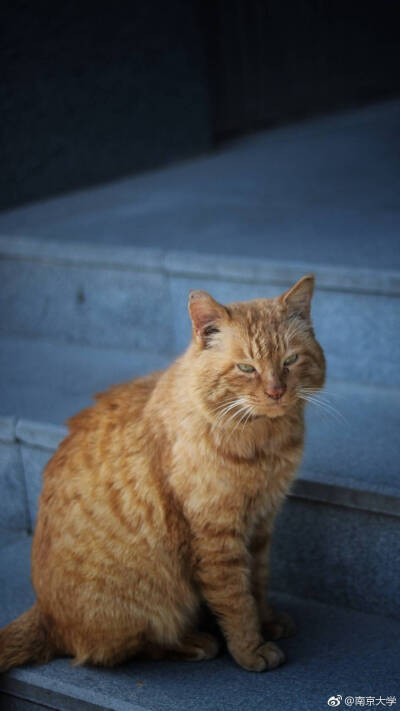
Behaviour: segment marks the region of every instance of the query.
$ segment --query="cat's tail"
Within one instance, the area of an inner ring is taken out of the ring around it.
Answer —
[[[33,606],[14,621],[0,631],[0,672],[6,671],[13,667],[29,662],[40,663],[46,663],[55,656],[55,647],[51,644],[37,601]]]

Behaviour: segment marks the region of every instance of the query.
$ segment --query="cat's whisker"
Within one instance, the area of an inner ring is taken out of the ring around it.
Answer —
[[[239,406],[239,403],[236,403],[235,401],[235,403],[226,408],[220,412],[218,414],[216,417],[216,421],[222,420],[226,415],[234,409]]]
[[[240,401],[239,399],[235,399],[235,400],[227,405],[225,405],[220,408],[218,408],[217,413],[219,410],[219,414],[216,417],[220,417],[226,414],[230,411],[242,403]]]
[[[329,408],[335,411],[338,415],[343,417],[342,412],[341,414],[339,410],[338,411],[327,396],[326,393],[322,394],[318,392],[319,393],[315,393],[315,391],[311,392],[305,392],[303,389],[302,393],[309,396],[313,398],[314,400],[326,405]]]
[[[246,404],[244,403],[243,402],[240,408],[237,412],[235,412],[228,418],[227,423],[228,423],[235,420],[245,409],[246,408]]]
[[[231,406],[224,408],[222,414],[216,420],[216,425],[221,425],[225,426],[237,418],[239,418],[237,423],[234,426],[229,436],[230,439],[235,430],[243,423],[245,424],[254,412],[254,403],[247,402],[252,399],[250,395],[246,397],[238,397]],[[224,418],[230,411],[235,409],[236,407],[240,408],[235,412],[223,423]]]
[[[251,417],[254,413],[254,411],[252,407],[249,407],[247,415],[244,420],[243,424],[242,425],[242,431],[243,431],[247,423]]]
[[[243,400],[243,397],[239,396],[237,396],[235,397],[225,401],[219,405],[218,405],[216,409],[222,408],[230,404]]]
[[[330,409],[336,412],[339,416],[343,416],[337,408],[326,398],[321,398],[323,397],[312,395],[314,396],[311,396],[315,401],[320,403]]]
[[[244,404],[247,404],[244,397],[237,398],[231,403],[227,406],[224,407],[217,417],[213,427],[218,426],[225,425],[224,420],[231,411],[237,408],[241,408],[236,413],[235,411],[227,421],[228,422],[236,417],[242,410]]]
[[[332,413],[327,413],[320,403],[314,402],[316,401],[311,400],[309,396],[301,395],[297,396],[302,400],[311,405],[316,405],[314,406],[320,409],[321,409],[321,414],[324,415],[332,415]]]
[[[235,426],[234,430],[239,426],[242,424],[244,426],[245,423],[248,419],[252,412],[252,407],[248,406],[244,408],[244,411],[241,417],[238,422]]]
[[[221,403],[219,403],[216,407],[212,408],[211,407],[211,411],[217,410],[222,408],[225,407],[225,406],[237,401],[238,397],[236,396],[229,399],[225,400]]]
[[[349,422],[343,414],[335,407],[329,403],[327,402],[320,401],[317,399],[315,399],[315,403],[318,403],[321,407],[325,408],[326,411],[331,413],[336,419],[347,426],[349,425]]]
[[[310,388],[311,389],[304,389],[302,388],[300,393],[309,397],[312,397],[319,400],[320,401],[325,403],[330,404],[330,400],[325,396],[327,395],[322,395],[318,392],[317,391]]]
[[[247,413],[248,405],[245,398],[241,398],[242,402],[240,407],[237,412],[234,412],[227,420],[224,424],[227,425],[231,422],[234,422],[236,418],[239,418],[244,414]],[[240,423],[240,419],[239,419],[239,423]]]
[[[334,406],[327,402],[319,399],[318,396],[304,393],[305,392],[299,392],[298,395],[299,398],[314,405],[327,414],[331,416],[335,419],[342,424],[348,425],[349,423],[345,417]]]
[[[326,400],[327,402],[336,401],[340,403],[348,396],[342,392],[333,391],[328,389],[324,389],[322,393],[318,390],[317,393],[318,397],[322,400]],[[311,388],[308,389],[306,388],[304,393],[314,395],[316,391]]]
[[[228,406],[227,406],[222,410],[222,414],[226,414],[237,407],[242,405],[243,404],[243,400],[242,398],[238,398],[232,403]]]
[[[234,415],[230,420],[234,420],[237,414],[240,418],[231,431],[227,440],[228,441],[229,441],[237,428],[247,416],[250,409],[251,412],[251,408],[247,405],[244,405],[239,411],[239,412]]]
[[[222,404],[220,403],[217,407],[213,408],[212,407],[209,412],[213,414],[223,410],[230,405],[231,405],[237,402],[237,398],[223,402]]]

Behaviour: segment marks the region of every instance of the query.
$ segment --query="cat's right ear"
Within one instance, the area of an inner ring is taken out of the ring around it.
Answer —
[[[194,290],[189,293],[188,307],[192,323],[193,338],[197,342],[205,347],[209,347],[213,335],[219,332],[219,327],[222,321],[227,318],[228,314],[224,306],[215,301],[211,295],[204,291],[200,290]]]

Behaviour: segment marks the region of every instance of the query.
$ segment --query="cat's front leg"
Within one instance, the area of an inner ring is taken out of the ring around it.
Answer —
[[[210,538],[202,536],[196,538],[195,547],[197,576],[205,599],[217,618],[225,636],[229,651],[240,666],[250,671],[262,671],[275,668],[286,660],[283,651],[272,642],[265,642],[262,635],[258,607],[251,589],[251,559],[242,540],[230,532],[218,531]]]
[[[271,526],[270,522],[263,522],[259,527],[252,540],[250,548],[252,575],[252,587],[255,598],[257,602],[262,631],[265,638],[271,640],[276,640],[281,638],[290,637],[296,633],[296,624],[289,614],[285,612],[278,612],[271,607],[268,602],[269,567]]]

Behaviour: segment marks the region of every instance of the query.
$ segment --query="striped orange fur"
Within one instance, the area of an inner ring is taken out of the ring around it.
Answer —
[[[28,661],[45,661],[58,654],[71,655],[76,663],[115,664],[137,654],[188,659],[209,659],[218,652],[215,638],[196,629],[200,604],[205,600],[218,619],[232,657],[244,668],[259,671],[277,666],[283,661],[283,653],[272,640],[294,631],[290,618],[273,612],[267,604],[268,547],[275,516],[293,478],[303,449],[303,392],[314,392],[323,386],[325,369],[323,351],[315,339],[309,313],[314,280],[309,275],[280,297],[221,305],[205,292],[193,291],[188,302],[194,334],[187,351],[164,371],[120,385],[96,397],[96,403],[69,420],[70,431],[46,467],[32,554],[32,578],[37,597],[36,606],[0,632],[0,670]]]

